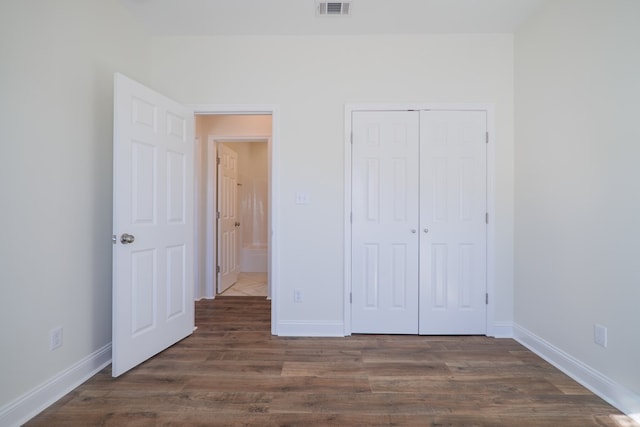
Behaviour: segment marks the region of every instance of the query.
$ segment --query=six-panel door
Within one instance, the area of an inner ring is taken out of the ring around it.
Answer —
[[[115,80],[114,117],[114,211],[113,282],[112,375],[116,377],[193,332],[194,324],[193,281],[193,193],[194,117],[192,111],[118,73]]]
[[[385,112],[354,112],[352,118],[352,333],[481,334],[486,333],[486,141],[486,113],[482,111],[389,111]]]
[[[417,112],[353,112],[352,221],[352,331],[356,333],[404,333],[409,334],[418,332],[418,207],[419,189],[418,172],[419,116]]]
[[[486,328],[486,113],[482,111],[422,111],[420,123],[420,228],[420,334],[486,334]]]
[[[218,221],[218,257],[217,264],[220,268],[218,276],[218,293],[222,293],[237,281],[239,270],[238,248],[239,236],[239,221],[237,196],[238,190],[238,156],[236,152],[224,144],[218,144],[218,166],[217,183],[218,195],[217,199],[219,216]]]

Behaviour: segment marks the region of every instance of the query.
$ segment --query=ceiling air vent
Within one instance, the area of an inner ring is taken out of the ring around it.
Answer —
[[[316,2],[316,7],[317,15],[322,16],[345,16],[350,14],[351,6],[351,2],[344,1],[342,2]]]

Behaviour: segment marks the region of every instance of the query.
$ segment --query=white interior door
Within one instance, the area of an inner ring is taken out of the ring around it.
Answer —
[[[352,163],[352,331],[358,333],[418,333],[418,217],[419,199],[418,176],[419,112],[354,112],[352,118],[353,134]]]
[[[218,144],[218,177],[217,181],[218,197],[218,264],[219,268],[218,275],[218,293],[222,293],[237,281],[239,270],[239,222],[237,194],[238,156],[236,152],[224,144]]]
[[[420,167],[421,171],[420,230],[420,334],[486,334],[486,211],[486,176],[486,111],[421,111],[420,116]]]
[[[112,375],[118,376],[145,360],[192,333],[194,328],[193,271],[194,230],[193,205],[194,116],[192,111],[118,73],[115,78],[114,105],[114,208],[113,282]]]

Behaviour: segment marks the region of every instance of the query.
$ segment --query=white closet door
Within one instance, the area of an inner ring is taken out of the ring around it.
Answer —
[[[400,112],[354,112],[352,117],[353,135],[352,160],[352,333],[385,333],[418,334],[418,199],[418,176],[419,112]]]
[[[420,116],[420,190],[420,334],[486,334],[486,329],[486,178],[486,112],[476,111],[421,111]]]

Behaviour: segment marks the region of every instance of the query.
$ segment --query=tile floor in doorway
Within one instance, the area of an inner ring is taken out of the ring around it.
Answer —
[[[239,273],[238,280],[236,283],[219,295],[226,296],[267,296],[267,272],[262,273]]]

